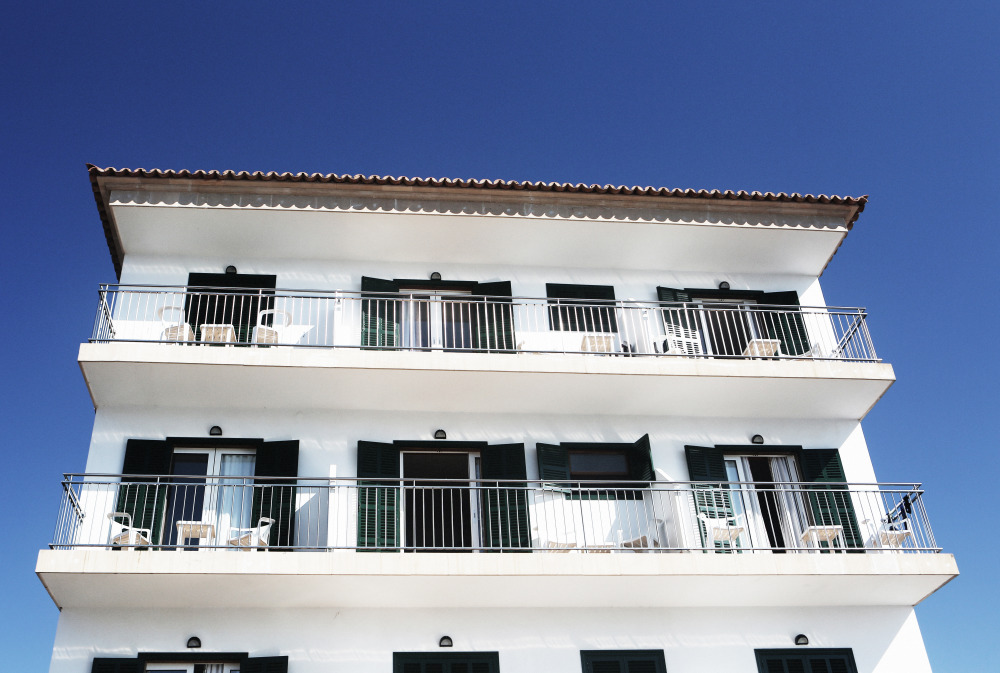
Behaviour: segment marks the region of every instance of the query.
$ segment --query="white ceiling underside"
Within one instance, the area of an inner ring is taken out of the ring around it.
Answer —
[[[843,219],[816,216],[784,217],[683,212],[625,211],[618,217],[589,213],[509,215],[476,208],[408,207],[404,204],[391,211],[367,206],[343,209],[141,204],[133,200],[112,201],[111,213],[124,254],[238,257],[261,257],[325,260],[489,264],[686,271],[723,270],[731,272],[788,274],[819,276],[846,235]]]

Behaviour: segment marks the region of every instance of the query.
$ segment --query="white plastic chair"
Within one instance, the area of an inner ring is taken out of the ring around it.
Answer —
[[[269,545],[269,535],[271,527],[275,522],[273,518],[261,517],[256,527],[250,528],[234,528],[230,530],[229,539],[228,544],[242,551],[253,551],[258,548],[267,548]]]
[[[742,515],[719,518],[710,517],[700,512],[697,517],[705,527],[705,546],[711,551],[720,551],[714,547],[716,543],[728,543],[731,549],[735,550],[740,537],[746,530],[746,523],[741,523]]]
[[[685,327],[679,324],[667,323],[665,327],[666,337],[663,343],[664,353],[677,354],[688,356],[696,356],[702,354],[702,348],[700,336],[698,330]]]
[[[278,344],[280,341],[281,331],[289,326],[291,321],[291,316],[287,311],[276,309],[267,309],[259,312],[258,317],[257,324],[254,329],[252,339],[253,343],[260,344]],[[269,326],[264,323],[265,319],[268,315],[272,315],[272,324]]]
[[[132,515],[127,512],[111,512],[106,516],[111,522],[109,537],[109,544],[114,547],[122,547],[128,550],[133,550],[139,547],[147,547],[151,545],[150,538],[151,538],[150,529],[132,528]],[[120,518],[121,522],[116,520]]]
[[[158,308],[158,316],[163,326],[160,341],[170,341],[187,342],[194,341],[194,333],[191,327],[186,321],[184,308],[172,305],[168,305]],[[167,316],[168,312],[176,312],[172,319]]]

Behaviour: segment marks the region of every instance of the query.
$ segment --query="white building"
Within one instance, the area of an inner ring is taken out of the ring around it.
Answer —
[[[929,671],[913,607],[958,574],[954,558],[936,547],[919,484],[878,483],[860,422],[894,381],[893,369],[877,355],[862,309],[826,307],[819,278],[863,208],[866,198],[345,176],[91,169],[90,178],[120,283],[100,287],[93,332],[80,347],[79,362],[97,413],[85,473],[67,476],[52,548],[40,552],[36,571],[60,610],[51,673],[163,670],[322,673],[616,673]]]

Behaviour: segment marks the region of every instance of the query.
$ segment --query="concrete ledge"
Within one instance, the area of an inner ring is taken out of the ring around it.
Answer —
[[[270,391],[269,405],[298,409],[388,409],[427,411],[449,408],[457,411],[509,413],[532,412],[591,414],[598,413],[662,414],[662,399],[671,399],[674,414],[700,416],[713,413],[723,405],[732,417],[862,418],[896,379],[890,364],[828,361],[717,360],[680,357],[617,357],[596,355],[439,353],[281,347],[268,349],[189,347],[171,344],[119,342],[80,345],[79,361],[96,407],[109,405],[230,406],[239,409],[259,400],[261,391]],[[432,400],[423,393],[430,388],[439,392]]]
[[[959,574],[951,554],[698,554],[694,553],[630,554],[533,553],[529,554],[414,554],[335,552],[183,552],[170,551],[42,550],[35,570],[58,607],[277,607],[365,606],[370,607],[577,607],[915,605]]]

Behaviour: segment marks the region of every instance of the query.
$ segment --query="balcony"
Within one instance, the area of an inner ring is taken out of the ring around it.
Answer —
[[[876,356],[863,309],[852,308],[549,299],[541,298],[273,290],[189,291],[185,288],[102,286],[93,335],[80,351],[80,361],[95,404],[246,405],[238,391],[280,391],[269,402],[290,408],[368,408],[431,411],[446,407],[459,411],[582,413],[662,414],[662,401],[669,399],[676,414],[703,416],[724,405],[730,417],[793,416],[861,419],[893,382],[892,368]],[[233,365],[225,377],[219,376],[219,365]],[[441,393],[428,400],[428,388]]]
[[[658,482],[649,483],[368,480],[100,475],[67,475],[53,542],[40,556],[37,572],[58,605],[254,606],[259,605],[623,606],[636,605],[914,605],[958,574],[951,556],[938,553],[919,484],[720,483]]]

